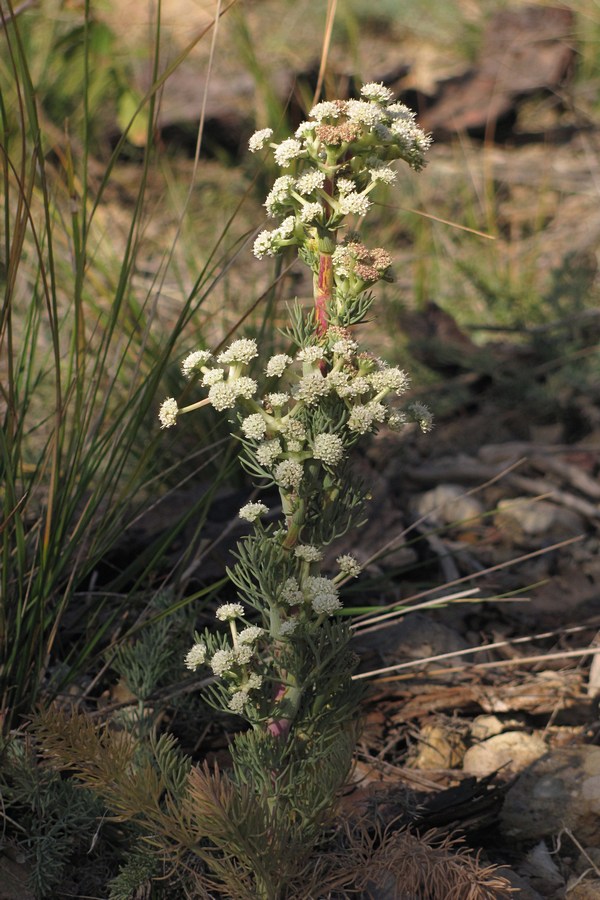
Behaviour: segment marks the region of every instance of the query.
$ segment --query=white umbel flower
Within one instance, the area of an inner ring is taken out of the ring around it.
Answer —
[[[336,103],[332,101],[323,101],[313,106],[309,113],[310,117],[315,119],[319,122],[326,118],[338,118],[340,113],[340,109]]]
[[[275,409],[283,406],[290,400],[290,395],[285,392],[273,392],[265,395],[264,400],[265,404]]]
[[[295,189],[297,193],[303,196],[310,194],[323,187],[326,179],[325,173],[318,170],[310,170],[298,178],[295,184]]]
[[[298,382],[295,395],[296,399],[301,400],[308,406],[315,405],[319,399],[329,393],[331,385],[329,381],[322,375],[320,371],[316,371],[303,376]]]
[[[292,358],[286,354],[276,354],[269,359],[266,368],[266,375],[269,377],[280,377],[288,366],[293,362]]]
[[[288,198],[292,189],[296,184],[296,180],[293,176],[285,175],[277,178],[274,183],[268,196],[271,196],[273,200],[280,202],[284,199]]]
[[[296,223],[295,216],[288,216],[281,224],[278,228],[272,231],[266,230],[260,232],[254,242],[253,249],[253,253],[259,260],[266,256],[275,256],[287,240],[288,244],[292,237]]]
[[[292,576],[287,579],[284,583],[279,598],[281,602],[294,606],[303,602],[304,598],[298,582],[296,578]]]
[[[289,216],[283,220],[279,227],[275,232],[280,239],[284,240],[290,238],[293,234],[296,222],[295,216]]]
[[[394,183],[397,178],[397,173],[390,167],[382,166],[370,169],[369,173],[373,182],[379,182],[390,185]]]
[[[358,348],[357,342],[351,339],[344,338],[339,340],[334,343],[331,349],[334,354],[347,358],[351,358]]]
[[[158,417],[161,424],[161,428],[169,428],[175,425],[179,411],[178,404],[174,398],[167,398],[161,405],[159,410]]]
[[[358,375],[354,376],[347,372],[340,371],[330,373],[327,377],[337,395],[341,398],[352,398],[357,397],[371,390],[371,386],[366,377]]]
[[[280,207],[290,200],[290,194],[296,183],[294,177],[285,175],[276,179],[265,201],[264,205],[266,208],[269,216],[276,215],[278,206]]]
[[[240,715],[243,713],[245,706],[249,699],[247,692],[240,690],[233,694],[228,702],[228,709],[235,714]]]
[[[314,363],[323,359],[325,355],[323,348],[316,345],[309,345],[298,352],[296,358],[300,361],[311,363]]]
[[[404,104],[398,101],[397,101],[388,105],[386,111],[388,117],[393,120],[397,120],[414,121],[416,117],[416,113]]]
[[[206,661],[207,651],[206,645],[202,642],[196,642],[185,656],[185,666],[190,670],[194,671]]]
[[[251,136],[248,142],[248,145],[250,152],[256,152],[264,148],[265,145],[272,135],[274,131],[270,128],[266,128],[257,131]]]
[[[381,103],[387,103],[393,99],[393,92],[382,84],[384,83],[369,82],[363,85],[360,92],[362,97],[369,101],[375,101]]]
[[[317,594],[312,601],[311,605],[314,612],[318,615],[332,615],[336,610],[340,609],[342,605],[338,597],[331,594]]]
[[[207,363],[210,359],[212,355],[210,351],[202,350],[194,351],[184,358],[181,364],[181,369],[183,374],[186,378],[190,378],[194,371]]]
[[[250,625],[243,629],[238,636],[238,641],[243,644],[253,644],[265,632],[260,626]]]
[[[249,399],[253,396],[257,389],[257,382],[253,379],[246,376],[242,376],[229,382],[235,391],[236,395],[245,399]]]
[[[393,430],[399,430],[403,428],[407,423],[407,417],[404,412],[394,411],[388,416],[387,423],[388,427]]]
[[[274,157],[277,164],[283,168],[287,168],[293,160],[299,157],[303,151],[303,145],[298,139],[290,138],[285,140],[277,146],[274,152]]]
[[[356,577],[361,573],[362,569],[361,565],[358,562],[351,554],[346,554],[338,557],[336,560],[342,574],[346,576]]]
[[[277,458],[282,452],[282,447],[281,442],[277,439],[273,439],[262,443],[257,447],[255,452],[256,458],[260,465],[269,468],[271,467]]]
[[[340,197],[338,202],[340,212],[345,215],[354,214],[362,217],[366,215],[370,208],[371,204],[369,200],[366,196],[357,193],[353,191],[345,194]]]
[[[216,612],[216,618],[222,621],[231,621],[244,615],[244,609],[241,603],[226,603],[219,607]]]
[[[304,584],[305,590],[314,612],[318,615],[324,614],[330,615],[341,607],[337,588],[330,579],[319,576],[315,576],[307,578]]]
[[[291,441],[300,443],[305,441],[307,436],[306,429],[302,422],[297,419],[291,418],[281,424],[281,432],[288,443]]]
[[[251,662],[254,655],[253,648],[248,644],[240,644],[234,649],[233,654],[234,662],[238,665],[246,665]]]
[[[219,382],[211,386],[208,395],[209,402],[217,411],[221,411],[235,407],[237,396],[236,391],[230,382],[219,381]]]
[[[362,435],[372,429],[374,423],[380,423],[384,421],[386,416],[386,407],[378,402],[372,401],[365,405],[357,405],[353,408],[348,421],[348,428]]]
[[[298,127],[295,132],[295,137],[301,140],[308,136],[309,139],[313,138],[313,133],[316,126],[316,122],[304,121]]]
[[[235,662],[234,652],[230,649],[225,648],[216,651],[211,660],[210,665],[215,675],[220,676],[231,670],[232,666]]]
[[[231,345],[216,358],[218,362],[224,364],[240,363],[247,364],[258,355],[258,350],[256,340],[243,338],[233,341]]]
[[[259,413],[248,415],[241,423],[241,429],[245,436],[250,439],[259,440],[263,438],[267,430],[267,426],[264,417]]]
[[[279,635],[284,636],[289,635],[294,633],[298,626],[298,619],[295,617],[291,617],[280,624]]]
[[[323,214],[323,208],[319,202],[311,202],[309,203],[304,203],[298,214],[299,219],[302,224],[311,224]]]
[[[243,506],[239,511],[239,517],[242,519],[252,523],[262,515],[268,511],[268,507],[262,502],[252,502]]]
[[[410,380],[406,372],[396,367],[385,367],[372,373],[368,376],[374,390],[378,392],[383,390],[394,391],[398,394],[404,393],[409,388]]]
[[[263,230],[258,235],[254,242],[253,249],[253,254],[257,259],[261,259],[265,256],[273,256],[278,252],[279,246],[278,240],[279,236],[275,231]]]
[[[353,408],[348,421],[348,428],[353,431],[363,435],[372,429],[374,419],[373,414],[368,405],[357,404]]]
[[[347,114],[350,121],[368,127],[372,127],[381,122],[385,115],[385,111],[376,103],[363,100],[349,100],[347,103]]]
[[[228,704],[228,708],[233,712],[239,715],[243,714],[244,709],[249,700],[249,692],[260,688],[262,684],[263,680],[262,676],[252,673],[240,689],[235,692],[231,697]]]
[[[344,455],[344,446],[340,437],[334,434],[325,433],[317,435],[314,439],[313,444],[313,457],[331,466],[335,466],[340,462]]]
[[[303,475],[303,468],[302,464],[295,460],[288,459],[280,462],[274,469],[274,476],[277,483],[283,487],[292,490],[297,490],[301,482]]]
[[[202,386],[209,387],[216,383],[224,380],[225,370],[220,367],[215,367],[209,369],[204,375],[202,381]]]
[[[387,414],[387,408],[382,403],[375,401],[371,401],[368,405],[369,410],[375,422],[380,423],[384,422]]]
[[[344,195],[356,191],[356,185],[354,181],[348,178],[341,177],[337,179],[336,184],[337,189],[340,195]]]
[[[307,562],[317,562],[323,559],[323,553],[319,548],[313,545],[299,545],[295,547],[294,556]]]

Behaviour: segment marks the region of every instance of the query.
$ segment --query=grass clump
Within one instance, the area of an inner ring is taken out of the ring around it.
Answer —
[[[157,273],[149,282],[139,279],[148,252],[145,237],[155,198],[149,196],[149,180],[156,158],[154,135],[156,91],[169,72],[159,72],[160,21],[157,25],[153,86],[142,105],[148,128],[135,193],[129,211],[115,223],[105,217],[103,205],[127,132],[102,170],[94,159],[93,101],[94,81],[93,19],[88,8],[79,12],[80,45],[77,53],[82,90],[76,117],[80,133],[59,135],[46,124],[35,83],[25,25],[9,4],[0,35],[4,63],[0,120],[0,176],[2,180],[2,302],[0,308],[0,473],[3,528],[0,537],[0,711],[6,732],[33,708],[41,690],[50,697],[95,658],[120,612],[114,597],[153,582],[170,540],[185,518],[130,562],[125,571],[94,590],[97,567],[141,513],[155,503],[157,468],[165,444],[152,424],[159,384],[180,383],[169,362],[192,316],[210,295],[222,257],[220,250],[193,281],[165,333],[160,297],[172,253],[163,249]],[[195,468],[213,464],[212,433],[208,428],[200,445],[194,447]],[[226,470],[228,455],[220,454],[211,488],[197,503],[198,518]],[[186,462],[170,476],[174,484],[185,474]],[[72,626],[67,639],[63,627],[66,620]]]

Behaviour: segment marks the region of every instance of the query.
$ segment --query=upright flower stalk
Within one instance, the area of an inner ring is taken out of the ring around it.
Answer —
[[[315,319],[317,337],[321,338],[327,333],[328,325],[328,310],[334,295],[334,288],[333,249],[319,247],[319,259],[318,268],[314,278]]]
[[[216,707],[239,715],[251,728],[232,743],[233,780],[253,787],[257,802],[294,832],[289,841],[300,841],[304,852],[309,852],[351,763],[358,690],[351,678],[355,660],[349,646],[349,629],[341,616],[340,583],[360,574],[360,565],[351,555],[338,556],[334,573],[323,568],[326,547],[364,520],[365,493],[352,475],[349,460],[354,444],[383,425],[401,429],[411,417],[428,431],[431,417],[421,403],[403,408],[400,401],[409,384],[408,374],[360,348],[354,333],[371,308],[373,284],[390,278],[391,256],[382,248],[369,249],[357,234],[346,229],[349,216],[354,224],[369,213],[372,193],[380,183],[392,184],[397,175],[388,163],[400,158],[417,171],[423,167],[430,139],[414,122],[414,115],[381,84],[365,84],[358,100],[318,102],[292,138],[272,144],[270,128],[255,132],[248,145],[252,153],[270,147],[281,171],[265,201],[268,216],[279,221],[275,228],[259,232],[253,250],[259,260],[293,246],[314,275],[314,308],[306,314],[296,305],[287,331],[288,349],[260,362],[268,385],[262,394],[252,373],[261,355],[254,339],[239,338],[215,358],[206,350],[195,350],[181,363],[185,377],[197,379],[207,396],[182,410],[172,397],[163,402],[159,415],[163,428],[173,426],[180,415],[206,404],[229,413],[242,446],[241,462],[259,485],[278,488],[282,513],[271,513],[262,501],[243,505],[239,516],[253,526],[250,533],[239,542],[230,575],[238,599],[219,606],[215,617],[225,628],[205,629],[185,658],[189,669],[207,666],[216,677],[206,696]],[[274,896],[264,872],[257,880],[257,896]]]

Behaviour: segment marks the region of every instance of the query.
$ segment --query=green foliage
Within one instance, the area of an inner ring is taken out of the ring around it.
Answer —
[[[102,827],[106,809],[94,792],[84,789],[72,779],[64,779],[58,771],[40,765],[40,761],[32,746],[21,738],[16,737],[5,742],[0,757],[0,792],[2,796],[2,813],[5,820],[5,831],[17,845],[24,855],[30,875],[30,887],[38,898],[55,896],[54,891],[63,884],[69,871],[79,856],[91,854]]]
[[[273,529],[265,529],[259,526],[254,533],[245,537],[238,545],[234,554],[238,561],[237,565],[228,570],[227,574],[245,600],[258,611],[263,611],[265,598],[277,596],[283,583],[292,573],[293,563],[289,555],[281,546],[269,539]]]
[[[162,738],[147,747],[145,753],[125,734],[94,726],[82,716],[71,716],[55,711],[46,711],[38,718],[34,729],[49,758],[68,768],[95,791],[122,820],[132,823],[145,837],[113,884],[119,898],[125,890],[157,876],[162,862],[192,854],[203,866],[196,870],[196,896],[204,896],[210,885],[235,898],[293,896],[297,877],[305,870],[315,842],[331,815],[332,803],[346,776],[356,737],[354,729],[314,729],[301,740],[285,744],[266,734],[252,733],[236,737],[236,764],[231,775],[204,767],[192,767],[171,738]],[[153,847],[154,872],[144,848]]]
[[[164,807],[177,803],[180,795],[183,769],[189,769],[190,763],[170,736],[157,739],[152,737],[143,745],[125,731],[113,731],[106,726],[98,726],[82,715],[71,715],[51,709],[42,712],[34,721],[34,730],[49,758],[59,761],[62,766],[78,773],[84,783],[102,797],[116,815],[124,821],[148,822],[149,828],[154,829],[162,817]],[[166,852],[168,842],[162,847]]]
[[[4,744],[0,769],[5,833],[23,852],[31,877],[31,885],[37,898],[50,897],[71,878],[82,884],[86,882],[86,870],[98,860],[98,880],[108,880],[110,900],[124,900],[133,896],[173,897],[184,896],[185,868],[175,871],[166,864],[178,847],[168,829],[162,841],[139,825],[138,818],[151,809],[160,820],[161,810],[169,798],[183,797],[192,761],[181,752],[172,736],[146,736],[143,742],[125,731],[111,733],[102,726],[95,727],[87,717],[49,711],[43,713],[34,728],[40,739],[38,753],[30,745],[15,737]],[[81,768],[81,778],[64,776],[52,761],[58,759],[63,767]],[[114,802],[119,794],[124,796],[122,804]]]
[[[156,856],[147,845],[141,844],[132,848],[119,870],[119,874],[110,880],[108,900],[129,900],[133,897],[149,894],[153,879],[161,876],[161,869]],[[160,895],[158,891],[152,896]],[[171,892],[174,887],[170,886]]]
[[[124,679],[133,695],[141,701],[145,701],[158,689],[171,682],[177,681],[181,673],[181,657],[186,644],[186,637],[192,625],[192,616],[189,606],[172,609],[173,599],[172,591],[159,592],[145,613],[146,620],[139,623],[137,632],[130,638],[121,642],[113,655],[108,658],[111,668]]]

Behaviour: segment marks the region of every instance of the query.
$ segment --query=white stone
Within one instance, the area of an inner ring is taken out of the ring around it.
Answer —
[[[431,523],[449,525],[479,518],[484,513],[484,506],[478,498],[466,495],[466,490],[463,486],[452,484],[442,484],[420,495],[414,500],[415,510],[419,517],[426,517]]]
[[[547,751],[547,745],[539,735],[532,735],[519,731],[509,731],[492,737],[472,747],[466,752],[463,763],[463,770],[472,775],[484,777],[501,768],[504,772],[517,773],[536,760],[543,756]]]

